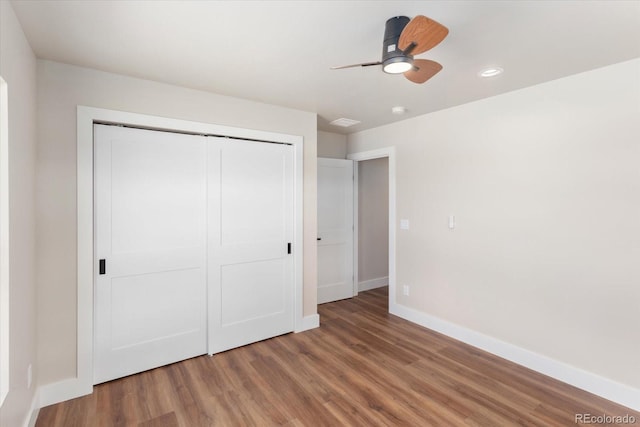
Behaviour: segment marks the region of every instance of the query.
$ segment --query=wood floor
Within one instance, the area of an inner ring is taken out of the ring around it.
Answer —
[[[387,288],[362,293],[356,298],[319,306],[322,327],[302,333],[286,335],[213,356],[203,356],[96,386],[92,395],[41,408],[36,427],[105,426],[163,427],[236,426],[499,426],[575,426],[575,414],[581,413],[635,416],[640,425],[640,414],[398,318],[387,313]]]

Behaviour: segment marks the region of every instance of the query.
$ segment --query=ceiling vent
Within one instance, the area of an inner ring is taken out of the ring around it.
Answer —
[[[340,118],[335,120],[334,120],[328,124],[330,124],[335,126],[344,127],[349,127],[357,124],[361,122],[359,121],[346,118]]]

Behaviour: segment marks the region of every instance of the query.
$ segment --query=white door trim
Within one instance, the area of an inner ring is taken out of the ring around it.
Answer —
[[[396,199],[396,178],[395,155],[395,147],[387,147],[385,148],[348,154],[347,159],[354,160],[354,242],[358,235],[358,166],[360,161],[382,158],[388,158],[389,188],[389,275],[389,312],[396,307]],[[357,283],[359,282],[358,271],[358,244],[354,243],[354,267],[355,287],[354,294],[357,295]]]
[[[9,251],[9,234],[10,230],[9,215],[9,165],[8,114],[8,85],[0,75],[0,408],[10,390],[10,370],[9,366],[10,352],[9,342],[10,338],[10,318],[9,313],[10,309],[9,262],[10,258]]]
[[[359,290],[359,262],[358,264],[359,256],[359,224],[358,220],[359,216],[359,160],[351,159],[348,154],[347,159],[353,160],[353,234],[352,238],[353,244],[353,294],[354,297],[358,296]]]
[[[93,126],[94,122],[129,125],[135,127],[208,135],[216,135],[236,138],[292,144],[294,148],[294,202],[295,206],[294,225],[295,312],[294,316],[295,330],[303,330],[305,325],[302,314],[303,290],[303,137],[299,136],[247,129],[126,112],[82,106],[77,106],[77,363],[76,377],[42,387],[40,397],[40,405],[45,406],[92,393],[93,389],[93,298],[94,241],[93,182]]]

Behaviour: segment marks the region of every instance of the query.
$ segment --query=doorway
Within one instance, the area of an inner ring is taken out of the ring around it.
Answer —
[[[387,157],[358,161],[357,194],[357,233],[354,237],[358,248],[358,258],[357,262],[358,270],[358,293],[382,287],[388,286],[389,274],[389,192],[388,161]]]
[[[389,147],[374,150],[351,153],[346,157],[354,162],[354,175],[359,182],[360,168],[365,162],[376,159],[386,159],[387,181],[387,237],[388,241],[387,248],[387,261],[388,307],[390,312],[396,305],[396,216],[396,180],[395,157],[395,147]],[[354,271],[356,283],[363,284],[363,290],[368,286],[378,286],[380,281],[372,280],[377,278],[361,280],[360,275],[360,254],[359,246],[357,243],[354,247]],[[356,191],[354,198],[354,216],[355,220],[354,235],[359,237],[361,225],[358,220],[360,216],[359,191]],[[384,162],[372,168],[384,170]],[[372,269],[372,275],[381,274]],[[367,164],[363,168],[370,169]],[[355,189],[360,187],[358,182]],[[377,221],[377,227],[381,226]],[[375,191],[375,187],[370,190]],[[367,280],[372,281],[367,284]],[[366,175],[363,179],[367,180]]]

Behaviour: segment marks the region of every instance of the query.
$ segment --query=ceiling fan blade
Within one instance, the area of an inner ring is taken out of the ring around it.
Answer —
[[[398,48],[406,54],[417,55],[431,49],[440,43],[447,35],[449,31],[445,26],[431,19],[421,15],[418,15],[409,22],[403,30],[398,41]],[[410,48],[409,50],[405,52],[406,48]],[[413,44],[412,48],[409,47]]]
[[[382,64],[383,63],[379,61],[377,62],[372,62],[356,64],[349,65],[339,66],[330,67],[331,70],[344,69],[348,68],[361,67],[373,66]]]
[[[442,65],[434,61],[423,59],[417,59],[413,61],[414,68],[404,73],[404,76],[409,80],[415,83],[420,84],[425,82],[439,72],[443,68]]]

